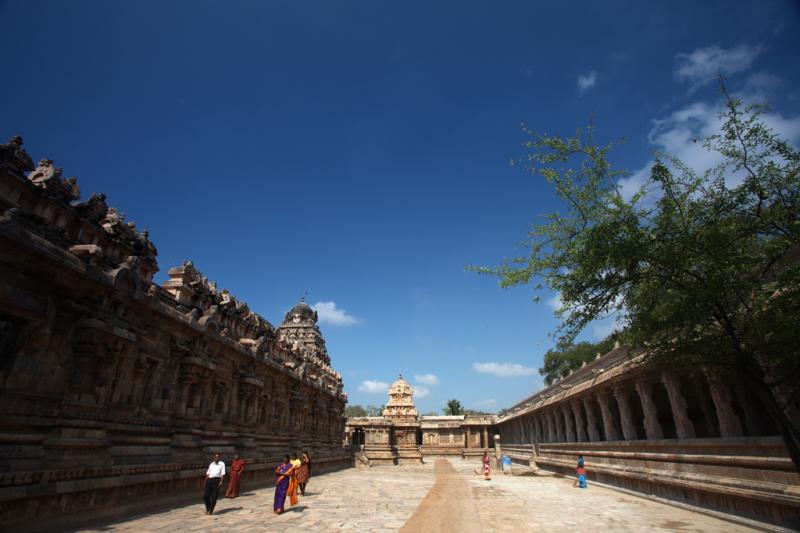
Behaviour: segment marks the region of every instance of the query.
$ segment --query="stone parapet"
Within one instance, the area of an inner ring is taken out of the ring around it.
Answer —
[[[677,442],[673,440],[590,443],[560,443],[539,445],[537,464],[540,468],[574,476],[576,457],[583,454],[589,479],[691,505],[695,507],[736,515],[778,526],[796,528],[800,527],[800,491],[798,487],[798,476],[779,439],[773,438],[737,438],[731,439],[688,439]]]

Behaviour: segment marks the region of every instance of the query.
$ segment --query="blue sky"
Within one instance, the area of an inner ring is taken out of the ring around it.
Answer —
[[[600,140],[627,139],[612,155],[613,164],[633,172],[623,187],[636,185],[657,149],[668,149],[699,167],[713,163],[690,139],[715,130],[718,97],[712,76],[721,69],[738,95],[772,102],[769,123],[794,142],[800,141],[800,40],[798,3],[786,1],[712,2],[386,2],[224,1],[149,2],[27,1],[0,1],[0,49],[4,50],[0,94],[0,137],[22,134],[33,158],[51,157],[69,175],[77,175],[85,197],[96,190],[150,234],[159,250],[160,281],[169,268],[189,258],[207,275],[276,325],[304,292],[318,308],[334,366],[341,372],[352,403],[379,405],[385,401],[385,386],[401,372],[416,386],[419,411],[438,410],[452,397],[468,407],[493,410],[513,404],[542,385],[536,370],[552,341],[554,294],[535,305],[530,287],[501,290],[493,280],[465,272],[465,264],[493,264],[520,251],[514,247],[538,216],[559,207],[545,184],[507,162],[522,155],[520,122],[542,132],[569,134],[593,117]],[[610,322],[587,329],[587,340],[604,335]]]

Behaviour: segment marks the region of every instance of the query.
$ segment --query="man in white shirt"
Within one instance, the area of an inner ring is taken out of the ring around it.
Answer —
[[[204,485],[204,499],[207,515],[213,514],[217,499],[219,490],[225,475],[225,464],[220,459],[219,454],[215,454],[212,461],[209,466],[206,473]]]

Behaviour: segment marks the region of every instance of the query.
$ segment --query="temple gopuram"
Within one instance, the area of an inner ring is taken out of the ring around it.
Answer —
[[[347,443],[361,462],[370,466],[391,464],[420,463],[426,457],[441,456],[474,457],[490,451],[493,446],[493,427],[494,417],[490,415],[428,416],[419,416],[413,401],[413,388],[400,376],[388,389],[389,398],[381,417],[348,418],[346,422],[346,435]]]
[[[800,528],[800,480],[781,437],[757,399],[744,383],[727,383],[702,371],[680,373],[654,368],[642,357],[620,346],[511,408],[496,421],[500,433],[499,452],[512,458],[515,464],[573,476],[577,455],[584,456],[590,482],[599,483],[645,495],[727,519],[735,518],[742,523],[761,529]]]
[[[343,446],[345,396],[341,377],[331,366],[315,313],[304,301],[289,310],[278,329],[207,278],[190,261],[171,269],[164,285],[155,284],[157,250],[146,231],[140,231],[98,193],[81,202],[77,178],[66,178],[50,159],[34,164],[17,136],[0,147],[0,450],[0,522],[3,528],[63,528],[77,520],[85,520],[198,498],[211,453],[220,453],[227,462],[235,452],[247,461],[244,485],[274,482],[273,470],[285,453],[309,449],[316,473],[352,466],[352,456]]]

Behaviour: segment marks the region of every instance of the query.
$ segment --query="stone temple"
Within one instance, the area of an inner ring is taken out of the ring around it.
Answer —
[[[387,403],[381,417],[348,418],[346,426],[347,440],[359,460],[370,465],[416,463],[423,461],[423,457],[449,456],[466,457],[479,456],[493,448],[493,417],[489,415],[433,416],[419,416],[413,401],[413,389],[401,376],[389,387]]]
[[[302,300],[287,312],[278,328],[207,278],[189,261],[170,269],[162,286],[152,280],[159,268],[156,248],[150,237],[97,193],[82,201],[78,182],[45,158],[35,166],[18,136],[0,147],[0,523],[2,529],[62,530],[82,520],[143,512],[151,507],[197,502],[210,453],[246,456],[245,485],[268,487],[274,480],[273,468],[286,451],[310,450],[316,474],[353,467],[411,464],[422,473],[432,458],[473,459],[488,451],[496,461],[509,457],[512,473],[572,475],[577,454],[585,457],[590,482],[767,530],[800,530],[800,478],[774,425],[745,383],[722,382],[698,369],[666,373],[621,346],[496,416],[420,416],[414,404],[413,388],[401,377],[391,385],[382,417],[344,419],[345,396],[341,376],[335,371],[314,311]],[[800,423],[798,398],[780,398],[793,422]],[[495,485],[481,485],[490,511],[508,500],[493,500]],[[545,486],[548,481],[525,479],[528,488]]]
[[[169,278],[161,287],[154,282],[157,251],[146,230],[141,231],[97,194],[81,202],[77,179],[64,177],[50,159],[34,165],[18,137],[0,147],[0,405],[0,515],[3,530],[20,523],[34,528],[40,521],[52,529],[75,520],[182,500],[197,493],[211,452],[248,457],[245,481],[272,482],[274,466],[287,451],[310,450],[317,473],[351,466],[353,458],[342,446],[345,402],[341,377],[332,367],[314,312],[302,301],[291,309],[277,329],[224,289],[211,282],[189,261],[169,270]]]

